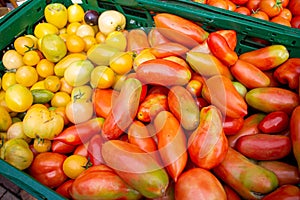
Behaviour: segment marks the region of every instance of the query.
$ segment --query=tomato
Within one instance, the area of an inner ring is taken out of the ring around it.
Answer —
[[[247,4],[246,2],[246,7],[251,11],[257,11],[259,4],[261,0],[248,0]]]
[[[85,122],[91,119],[94,113],[93,105],[91,101],[81,102],[73,102],[71,101],[67,103],[65,112],[70,122],[76,124],[80,123]]]
[[[71,94],[71,100],[74,102],[83,102],[90,101],[92,97],[94,91],[93,90],[90,85],[85,85],[81,86],[78,86],[73,88]]]
[[[223,128],[224,132],[227,136],[229,135],[233,135],[237,133],[242,128],[244,124],[244,118],[235,118],[225,117],[225,119],[222,123]]]
[[[228,5],[227,1],[223,0],[208,0],[207,4],[211,6],[212,6],[223,9],[228,10]]]
[[[134,30],[130,30],[127,37],[128,44],[127,47],[127,51],[130,51],[135,53],[138,54],[145,49],[148,49],[150,46],[148,39],[147,33],[142,29],[132,29]]]
[[[45,152],[43,153],[39,153],[34,159],[31,165],[28,169],[28,173],[34,178],[42,184],[51,188],[55,188],[62,184],[66,179],[67,181],[67,177],[64,173],[62,168],[64,160],[68,157],[62,154],[50,152]]]
[[[3,131],[8,131],[8,130],[12,124],[12,120],[10,115],[9,114],[9,113],[5,107],[1,106],[0,107],[0,112],[1,116],[0,123],[0,129],[1,133]]]
[[[241,7],[237,7],[234,12],[235,12],[245,15],[249,16],[251,13],[251,12],[248,8],[244,6],[239,6]]]
[[[279,15],[277,15],[289,21],[290,22],[292,18],[292,14],[290,10],[286,8],[283,8]]]
[[[39,76],[43,78],[46,78],[48,76],[54,75],[54,65],[56,65],[52,62],[46,59],[41,59],[43,60],[40,60],[36,66],[36,70]]]
[[[186,47],[178,43],[172,42],[167,42],[165,43],[156,45],[151,48],[150,51],[156,58],[164,58],[169,56],[173,56],[184,57],[182,56],[190,50]]]
[[[126,37],[124,33],[120,31],[114,31],[110,33],[109,33],[105,39],[105,43],[108,44],[108,45],[118,49],[119,50],[123,52],[126,50],[126,46],[128,46],[127,49],[129,51],[131,51],[129,45],[130,47],[130,39]]]
[[[91,61],[87,60],[80,60],[72,62],[64,72],[64,77],[68,84],[74,87],[83,85],[87,83],[91,80],[91,74],[94,68],[94,66]]]
[[[87,36],[94,37],[95,35],[95,31],[92,26],[91,26],[87,24],[81,24],[77,29],[76,31],[76,35],[82,38],[86,37]]]
[[[82,143],[76,146],[76,147],[73,153],[75,155],[81,155],[87,157],[88,157],[88,152],[87,150],[88,142],[84,143]]]
[[[13,72],[7,72],[2,76],[1,85],[2,88],[5,92],[9,87],[9,86],[13,85],[17,83],[16,80],[16,74]]]
[[[92,137],[89,141],[89,142],[87,146],[88,156],[89,160],[93,166],[97,165],[104,164],[104,161],[101,153],[102,149],[102,146],[105,141],[103,137],[99,134],[97,134],[93,136]]]
[[[23,60],[23,59],[22,55],[17,52],[16,50],[12,49],[5,52],[2,59],[3,65],[6,69],[10,70],[11,69],[16,69],[24,65]]]
[[[299,157],[300,148],[300,144],[299,140],[300,136],[300,113],[300,106],[297,106],[293,111],[291,116],[290,119],[290,136],[292,141],[293,149],[293,154],[297,162],[298,166],[298,170],[299,170],[300,156]]]
[[[258,125],[259,130],[260,130],[264,133],[278,133],[283,131],[288,128],[289,124],[289,118],[288,114],[282,111],[275,111],[266,115],[264,118]]]
[[[85,42],[82,37],[81,37],[77,35],[73,34],[74,35],[69,35],[66,39],[66,46],[68,51],[72,53],[79,53],[84,51],[85,47]]]
[[[234,189],[232,189],[229,185],[225,184],[223,184],[223,187],[224,189],[228,200],[230,199],[231,200],[241,200],[240,196],[236,193]]]
[[[23,112],[25,111],[32,105],[33,101],[33,97],[29,89],[22,85],[18,84],[14,84],[7,89],[5,95],[5,100],[8,108],[15,112]]]
[[[83,39],[85,43],[85,46],[84,51],[87,52],[91,47],[97,43],[96,39],[94,38],[96,37],[90,36],[84,36]]]
[[[300,1],[298,0],[289,0],[289,2],[288,7],[291,12],[292,12],[293,16],[299,16],[300,14],[299,5],[300,7]]]
[[[102,117],[107,118],[108,114],[110,111],[112,107],[113,101],[118,95],[120,93],[110,88],[106,89],[95,89],[92,98],[94,100],[92,100],[94,107],[95,112],[98,117]]]
[[[193,95],[197,97],[199,97],[200,96],[203,85],[202,82],[198,81],[199,80],[192,79],[192,81],[191,79],[187,85],[186,84],[186,89]]]
[[[67,9],[67,18],[69,23],[76,22],[82,22],[84,19],[84,11],[82,7],[78,4],[75,3],[75,4],[70,5]]]
[[[45,7],[44,12],[45,18],[47,22],[52,24],[56,26],[58,29],[64,28],[68,21],[68,16],[67,9],[63,4],[59,3],[52,3],[50,4],[49,4]]]
[[[260,10],[265,12],[270,18],[277,16],[282,10],[282,0],[261,0],[259,4],[259,8]]]
[[[251,14],[249,15],[255,18],[261,19],[264,20],[269,21],[269,17],[266,12],[265,12],[261,10],[256,10],[258,11],[255,11]]]
[[[70,179],[66,181],[54,190],[56,191],[56,192],[64,197],[68,199],[71,199],[72,198],[69,192],[70,189],[74,181],[73,179]]]
[[[299,200],[299,195],[300,191],[299,187],[298,187],[294,185],[286,184],[288,185],[284,185],[278,188],[264,197],[263,200],[282,200],[287,199],[285,200],[292,199]]]
[[[23,122],[21,121],[17,122],[15,122],[9,126],[9,128],[7,130],[7,139],[9,140],[15,138],[21,138],[25,140],[25,141],[29,143],[31,140],[32,139],[28,137],[24,134],[23,127]],[[2,112],[1,115],[2,116],[5,118],[5,116]],[[1,107],[0,105],[0,109],[1,111]]]
[[[110,33],[114,31],[120,31],[124,29],[126,24],[126,19],[124,15],[120,12],[115,10],[108,10],[101,13],[98,19],[98,25],[99,29],[104,35],[108,35]]]
[[[210,171],[200,168],[196,168],[185,171],[181,176],[180,176],[178,180],[175,184],[175,199],[192,199],[196,200],[205,199],[214,199],[223,200],[227,199],[226,194],[223,187],[220,182]],[[203,184],[201,180],[205,180],[206,184]]]
[[[291,21],[291,26],[294,28],[300,28],[300,16],[294,16]]]
[[[61,83],[59,77],[58,77],[54,75],[49,75],[51,76],[47,76],[44,80],[44,84],[45,88],[46,89],[52,92],[56,92],[60,89],[61,85]]]
[[[71,100],[71,98],[69,94],[68,93],[59,91],[55,93],[51,100],[51,106],[56,107],[66,107],[66,106]]]
[[[34,36],[35,36],[40,39],[40,38],[44,38],[42,37],[48,34],[58,34],[59,32],[58,28],[52,24],[45,22],[40,22],[42,23],[38,23],[34,28]]]
[[[53,142],[52,140],[51,151],[56,153],[67,154],[71,153],[75,150],[76,146],[67,144],[63,142],[56,140],[54,140]]]
[[[236,10],[237,6],[235,3],[229,0],[227,0],[228,8],[228,10],[234,12]]]
[[[63,165],[63,171],[65,175],[72,179],[74,179],[78,177],[82,172],[86,170],[89,165],[89,162],[87,158],[83,156],[79,155],[70,155],[64,160]]]
[[[51,140],[36,138],[34,140],[33,147],[37,152],[42,153],[40,152],[45,152],[50,151],[52,143],[51,144]]]
[[[16,70],[16,74],[15,79],[16,77],[16,82],[26,87],[30,87],[38,81],[38,74],[35,67],[29,66],[21,66]]]
[[[130,71],[131,71],[133,64],[133,54],[130,52],[121,52],[116,54],[110,58],[109,65],[110,67],[115,73],[120,74],[122,75],[127,73]]]
[[[14,42],[14,47],[17,52],[22,55],[26,54],[24,53],[27,52],[28,52],[32,50],[36,49],[36,44],[34,40],[32,38],[24,36],[19,36],[21,37],[17,37]]]
[[[280,16],[275,16],[277,17],[274,17],[269,21],[272,22],[286,26],[291,27],[291,24],[288,19],[286,19]]]

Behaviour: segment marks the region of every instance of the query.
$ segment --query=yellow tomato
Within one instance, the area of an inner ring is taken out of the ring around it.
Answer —
[[[93,88],[99,88],[103,89],[111,87],[113,85],[115,78],[115,74],[113,70],[109,67],[105,66],[98,66],[94,68],[91,74],[91,78],[90,83]]]
[[[133,69],[136,71],[139,65],[144,62],[149,60],[156,59],[156,57],[151,53],[150,49],[146,49],[142,50],[134,59],[133,64]]]
[[[63,76],[61,79],[60,77],[61,86],[59,91],[65,92],[69,94],[71,94],[73,87],[67,83],[67,82]]]
[[[0,131],[7,131],[11,125],[12,124],[12,120],[11,117],[5,107],[1,106],[0,107]]]
[[[38,24],[37,24],[34,29],[34,34],[37,38],[41,38],[46,35],[49,34],[58,34],[59,32],[58,28],[52,24],[46,22],[42,22]]]
[[[44,80],[42,80],[37,82],[29,88],[31,89],[29,90],[41,89],[45,89]]]
[[[2,79],[1,84],[3,90],[6,91],[8,87],[17,83],[16,80],[16,73],[12,72],[7,72],[3,75]]]
[[[56,26],[56,27],[60,29],[64,27],[67,24],[68,18],[67,8],[62,4],[60,3],[51,3],[46,6],[44,10],[44,15],[47,22],[52,24]]]
[[[91,77],[91,73],[94,68],[94,66],[91,61],[87,60],[78,60],[80,61],[75,61],[71,63],[65,71],[64,73],[64,77],[68,84],[74,87],[84,85],[89,82]]]
[[[61,85],[61,82],[59,77],[52,75],[51,76],[47,76],[44,80],[44,84],[45,88],[46,89],[52,92],[56,92],[60,89]]]
[[[26,54],[24,53],[30,51],[36,48],[36,44],[34,40],[30,37],[26,36],[21,36],[17,38],[16,38],[14,42],[14,47],[17,52],[22,55]]]
[[[124,30],[126,23],[126,19],[124,15],[121,12],[113,10],[107,10],[103,12],[99,15],[98,22],[99,29],[104,35],[108,35],[110,33],[114,31],[119,31]]]
[[[76,22],[82,22],[84,19],[84,13],[85,13],[83,9],[80,5],[76,4],[72,4],[74,5],[71,5],[67,8],[68,18],[69,23]]]
[[[69,35],[66,39],[66,45],[69,52],[74,53],[79,53],[84,51],[85,47],[85,42],[82,37],[72,34],[74,35]]]
[[[9,70],[14,69],[16,69],[24,65],[23,60],[23,58],[21,54],[20,54],[15,50],[11,49],[11,50],[6,51],[3,56],[2,61],[5,68]]]
[[[41,59],[43,60],[40,60],[38,64],[36,66],[36,70],[38,74],[40,77],[45,78],[48,76],[54,75],[54,68],[55,64],[52,62],[46,59]]]
[[[46,152],[50,151],[51,147],[51,140],[45,139],[35,138],[33,144],[33,148],[39,153]]]
[[[94,113],[93,104],[91,101],[81,102],[74,102],[70,101],[66,106],[66,114],[70,122],[71,122],[74,124],[82,123],[83,122],[87,121],[92,118]]]
[[[131,52],[119,52],[110,58],[110,62],[109,63],[110,67],[115,73],[120,74],[125,74],[132,70],[133,62],[133,57]]]
[[[67,26],[67,34],[69,35],[76,34],[76,32],[79,26],[81,26],[81,23],[77,22],[72,22],[73,23],[69,23]]]
[[[103,43],[105,41],[106,37],[103,33],[99,31],[99,32],[96,33],[95,38],[97,43]]]
[[[106,38],[105,41],[106,45],[107,43],[108,45],[118,49],[121,51],[125,51],[126,50],[127,42],[126,36],[121,32],[119,31],[114,31],[110,33],[109,33]]]
[[[35,68],[31,66],[23,66],[19,68],[18,68],[16,72],[16,82],[26,87],[30,87],[38,81],[38,74]]]
[[[95,36],[95,32],[92,26],[91,26],[87,24],[83,24],[81,25],[80,25],[76,31],[76,35],[77,35],[83,38],[83,37],[87,36],[91,36],[93,37]]]
[[[13,123],[9,128],[7,131],[7,138],[8,140],[16,138],[20,138],[25,140],[25,141],[29,143],[31,140],[32,139],[28,137],[24,134],[23,127],[23,123],[22,121],[18,121],[18,122]]]
[[[31,66],[35,66],[39,63],[40,59],[39,53],[36,51],[28,51],[24,53],[23,57],[23,61],[25,65]]]
[[[26,87],[20,84],[14,84],[7,89],[5,95],[5,100],[7,105],[9,109],[15,112],[24,112],[32,105],[33,101],[33,97],[29,89]]]
[[[58,107],[54,109],[55,113],[56,113],[62,116],[64,120],[64,125],[70,124],[69,123],[70,121],[68,119],[66,115],[66,111],[65,113],[66,108],[64,107]]]
[[[80,155],[71,155],[67,157],[63,163],[63,171],[69,178],[74,179],[77,177],[83,172],[87,169],[89,160],[84,156]]]
[[[83,39],[85,43],[85,46],[84,51],[87,52],[91,47],[97,43],[95,37],[91,36],[84,36]]]
[[[59,91],[55,93],[51,100],[51,106],[56,107],[65,107],[71,100],[71,98],[70,94],[69,94],[65,92]]]

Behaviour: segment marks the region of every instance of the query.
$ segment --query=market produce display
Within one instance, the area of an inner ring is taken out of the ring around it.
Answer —
[[[97,11],[91,9],[85,10],[78,3],[67,6],[60,3],[50,3],[43,10],[45,17],[33,27],[32,34],[21,35],[15,38],[12,47],[3,53],[2,63],[5,69],[0,80],[0,103],[1,159],[68,199],[232,199],[250,199],[299,198],[300,194],[300,104],[299,74],[300,58],[291,57],[287,48],[281,44],[273,44],[242,53],[236,52],[238,36],[235,30],[226,29],[209,31],[193,21],[174,14],[156,11],[152,16],[154,27],[128,29],[126,15],[116,10]]]

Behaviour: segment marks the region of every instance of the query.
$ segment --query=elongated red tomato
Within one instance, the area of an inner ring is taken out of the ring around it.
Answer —
[[[229,45],[226,40],[222,35],[215,32],[211,32],[213,33],[210,33],[207,39],[208,48],[209,47],[211,52],[227,66],[231,66],[235,64],[235,63],[238,59],[238,55],[237,54]]]
[[[240,117],[242,118],[235,118],[225,117],[225,118],[222,124],[224,132],[227,136],[229,135],[233,135],[237,133],[242,128],[244,124],[244,118]]]
[[[137,54],[141,52],[142,50],[150,47],[150,44],[149,44],[147,35],[144,30],[140,29],[133,29],[128,32],[127,39],[127,51],[129,51],[133,52]]]
[[[289,124],[289,118],[288,114],[282,111],[275,111],[266,115],[262,121],[260,122],[258,126],[259,130],[260,130],[265,133],[278,133],[288,128]]]
[[[182,57],[186,54],[185,53],[189,51],[190,50],[186,47],[178,43],[172,42],[168,42],[166,43],[160,44],[153,46],[150,50],[151,53],[157,58],[162,58],[170,56],[177,56]]]
[[[158,144],[158,149],[161,156],[163,162],[168,172],[175,182],[179,179],[178,178],[184,169],[186,165],[188,157],[186,143],[186,137],[181,127],[179,122],[176,118],[171,112],[167,111],[161,111],[154,120],[154,124],[156,132]]]
[[[158,29],[164,36],[172,41],[174,41],[184,45],[188,47],[193,47],[200,43],[201,43],[207,38],[208,34],[205,30],[195,23],[190,20],[188,20],[176,15],[167,13],[160,13],[158,14],[157,14],[153,17],[155,25]]]
[[[299,187],[298,187],[294,185],[284,185],[278,188],[274,191],[264,197],[263,200],[286,200],[290,199],[299,200],[300,198],[300,191]]]
[[[294,155],[298,164],[298,169],[300,169],[300,106],[297,106],[293,111],[290,120],[290,134],[292,142],[293,152]]]
[[[217,33],[223,36],[225,39],[229,47],[233,50],[235,50],[235,48],[237,44],[237,34],[235,30],[229,30],[221,29],[223,30],[218,30],[214,32]]]

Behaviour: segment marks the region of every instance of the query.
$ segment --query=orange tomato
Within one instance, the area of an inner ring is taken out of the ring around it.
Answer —
[[[45,78],[48,76],[54,75],[54,68],[55,64],[52,62],[46,59],[42,59],[36,66],[36,68],[37,72],[40,77]]]
[[[31,66],[21,66],[23,67],[19,67],[16,72],[16,82],[26,87],[30,87],[38,81],[38,74],[35,68]]]
[[[85,47],[85,42],[80,36],[76,35],[73,34],[73,35],[68,36],[66,40],[66,45],[69,52],[76,53],[80,53],[80,52],[84,51]]]
[[[291,27],[291,25],[290,21],[289,21],[286,19],[280,16],[275,16],[277,17],[273,17],[270,21],[275,23],[290,27]]]

